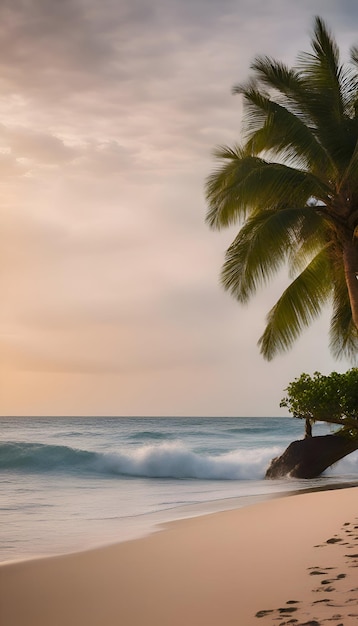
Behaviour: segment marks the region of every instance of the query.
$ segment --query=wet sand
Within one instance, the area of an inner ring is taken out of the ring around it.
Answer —
[[[320,625],[348,626],[358,623],[358,487],[288,496],[236,510],[217,513],[171,523],[162,530],[147,537],[86,552],[0,565],[0,626],[157,626],[215,626]]]

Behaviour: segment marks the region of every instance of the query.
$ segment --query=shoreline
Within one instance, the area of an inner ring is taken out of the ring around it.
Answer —
[[[239,510],[273,500],[304,494],[326,491],[331,491],[358,487],[358,480],[327,483],[299,489],[287,488],[276,492],[245,495],[182,505],[154,512],[121,519],[126,521],[127,525],[119,531],[119,537],[103,542],[89,540],[88,545],[77,549],[40,553],[0,560],[0,567],[13,564],[85,553],[148,537],[158,532],[163,532],[168,525],[174,523],[223,512]],[[129,527],[132,519],[138,521],[139,518],[143,523],[134,529]]]
[[[165,523],[164,529],[141,538],[77,553],[0,564],[0,603],[4,626],[54,626],[78,624],[116,626],[120,623],[130,626],[166,626],[170,625],[207,626],[243,624],[247,626],[274,624],[278,618],[316,619],[319,625],[334,614],[350,620],[357,613],[353,608],[353,601],[358,605],[358,593],[352,573],[358,564],[358,509],[356,502],[358,487],[352,484],[307,493],[281,494],[265,501],[238,509],[232,509]],[[321,574],[312,575],[314,569]]]

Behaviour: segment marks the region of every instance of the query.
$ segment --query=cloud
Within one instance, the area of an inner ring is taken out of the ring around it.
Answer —
[[[10,149],[12,154],[18,159],[28,159],[32,161],[49,164],[57,163],[58,164],[72,160],[75,155],[72,148],[65,145],[61,139],[53,135],[25,128],[7,128],[3,126],[0,130],[0,137],[4,147]]]
[[[2,26],[0,36],[1,46],[4,51],[1,63],[2,81],[10,87],[22,83],[24,89],[36,96],[38,90],[51,89],[53,95],[65,96],[69,86],[73,85],[77,77],[78,86],[89,84],[89,79],[96,69],[104,69],[110,48],[106,40],[97,36],[91,16],[95,10],[95,4],[88,4],[89,12],[82,3],[71,0],[55,1],[35,0],[31,4],[25,0],[14,3],[6,1],[2,3]],[[32,73],[28,72],[28,67],[32,67]]]
[[[258,295],[248,308],[242,308],[222,290],[217,281],[224,255],[236,228],[214,234],[205,226],[204,180],[215,165],[211,155],[214,145],[240,141],[242,101],[230,94],[232,85],[248,78],[251,59],[264,52],[291,63],[300,49],[307,49],[313,13],[323,14],[345,46],[358,10],[355,2],[273,0],[265,4],[258,0],[161,0],[157,2],[104,0],[33,0],[3,1],[0,8],[0,84],[1,88],[0,167],[2,190],[0,210],[0,262],[2,365],[8,372],[9,390],[21,386],[30,406],[41,406],[41,376],[52,376],[47,399],[56,398],[56,406],[86,412],[94,396],[98,405],[105,396],[107,410],[116,410],[118,378],[127,380],[126,411],[155,413],[159,406],[169,412],[226,413],[275,413],[275,394],[288,382],[287,376],[310,366],[332,367],[327,350],[326,321],[302,339],[287,361],[264,364],[255,344],[263,329],[265,315],[282,288],[282,278]],[[15,405],[8,390],[6,406]],[[259,379],[262,391],[259,398],[255,390]]]

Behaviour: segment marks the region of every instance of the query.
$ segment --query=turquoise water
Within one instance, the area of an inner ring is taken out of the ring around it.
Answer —
[[[352,454],[321,477],[312,481],[289,479],[270,481],[264,479],[265,471],[271,459],[284,450],[288,443],[303,436],[303,422],[289,418],[82,418],[0,418],[0,488],[1,530],[0,561],[74,551],[127,539],[152,531],[156,524],[211,511],[241,506],[279,493],[358,479],[358,453]],[[317,424],[314,435],[330,432],[325,424]]]

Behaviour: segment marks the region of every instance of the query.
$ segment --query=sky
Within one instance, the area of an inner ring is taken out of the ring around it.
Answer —
[[[257,54],[267,54],[292,65],[299,50],[308,50],[314,15],[321,15],[335,34],[344,57],[358,38],[358,3],[352,0],[119,0],[1,0],[0,13],[0,415],[37,415],[272,416],[286,414],[278,406],[288,383],[302,373],[344,371],[350,364],[332,360],[328,346],[329,309],[304,333],[292,350],[268,363],[262,357],[256,344],[264,329],[266,315],[286,282],[282,275],[243,307],[220,286],[219,275],[225,252],[238,230],[211,231],[205,223],[205,180],[215,166],[212,154],[216,145],[238,143],[242,132],[242,101],[231,93],[232,86],[250,77],[250,64]]]

